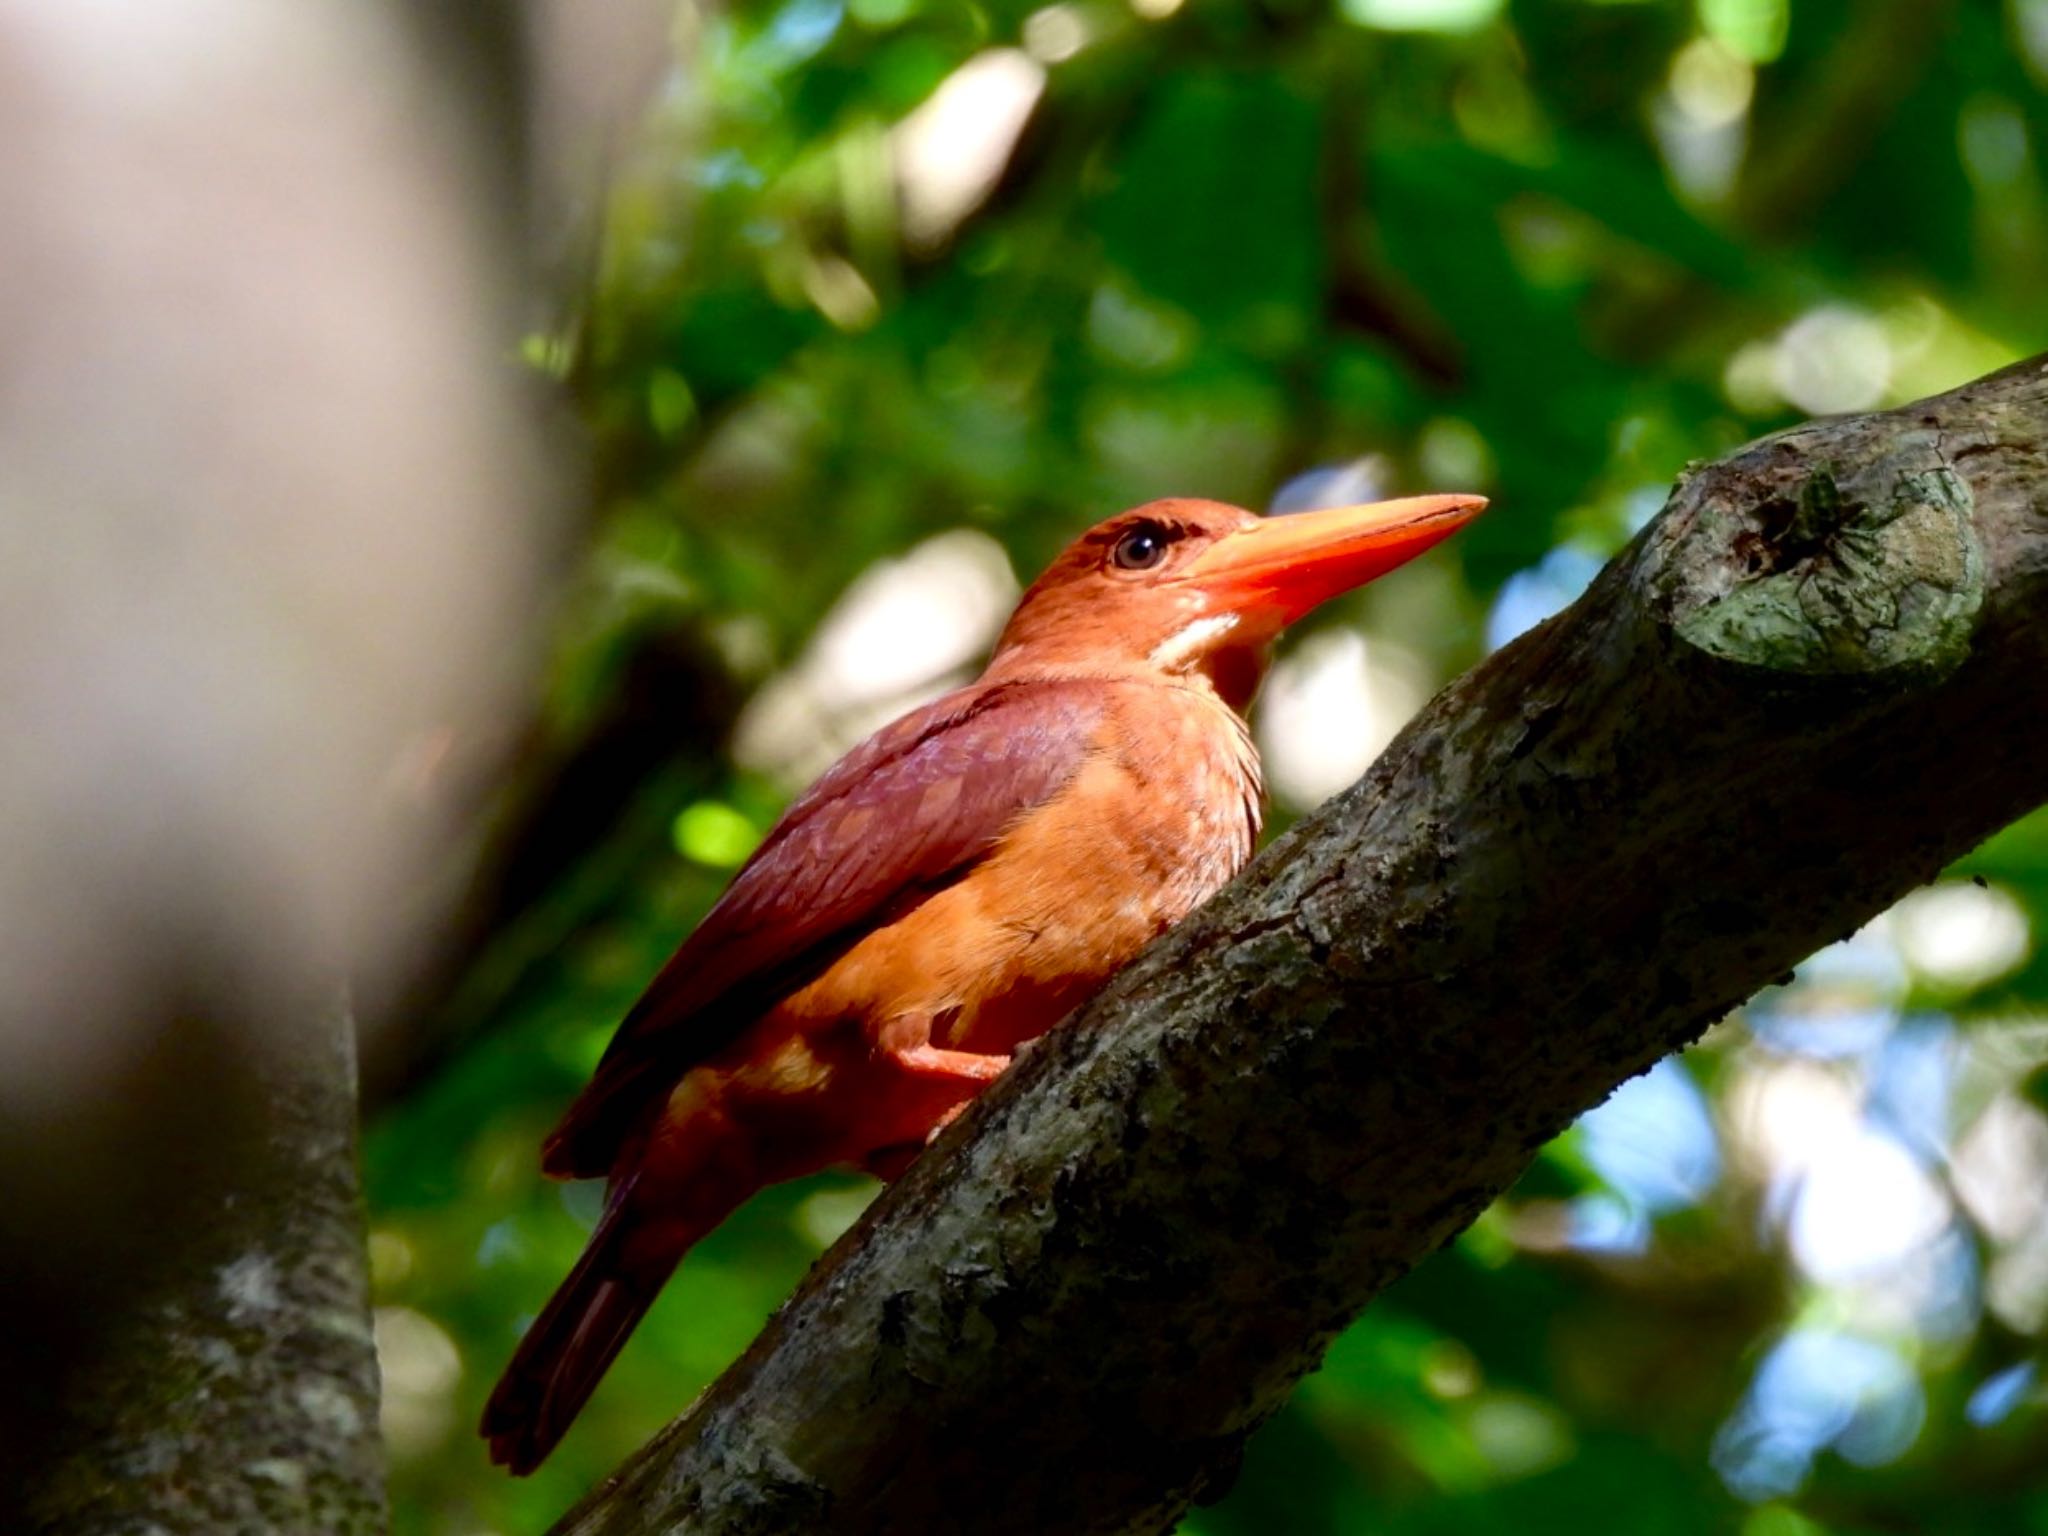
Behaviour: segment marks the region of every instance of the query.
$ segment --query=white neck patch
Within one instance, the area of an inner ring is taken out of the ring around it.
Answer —
[[[1155,647],[1148,657],[1149,663],[1160,668],[1169,668],[1187,661],[1208,644],[1234,628],[1239,621],[1235,612],[1209,615],[1193,620]]]

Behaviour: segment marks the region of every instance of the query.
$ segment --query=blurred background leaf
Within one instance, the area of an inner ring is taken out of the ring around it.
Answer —
[[[1265,0],[1066,0],[1041,6],[947,0],[789,0],[779,6],[677,9],[671,71],[639,143],[615,168],[587,286],[521,354],[572,396],[589,433],[592,517],[552,629],[554,659],[467,927],[408,1012],[367,1148],[397,1530],[458,1536],[537,1531],[712,1379],[872,1191],[839,1176],[768,1192],[695,1251],[560,1453],[528,1484],[489,1472],[470,1428],[497,1367],[582,1242],[597,1196],[539,1180],[534,1148],[636,993],[796,787],[875,723],[972,670],[1017,590],[1072,532],[1121,505],[1182,492],[1263,505],[1427,488],[1484,490],[1497,510],[1436,556],[1322,615],[1286,648],[1255,719],[1284,822],[1351,778],[1441,681],[1561,606],[1656,508],[1678,469],[1802,416],[1913,399],[2048,345],[2048,202],[2042,191],[2048,0]],[[1646,1533],[2048,1532],[2048,1393],[2037,1373],[2048,1316],[2047,820],[2011,831],[1588,1116],[1479,1224],[1354,1326],[1190,1532]]]

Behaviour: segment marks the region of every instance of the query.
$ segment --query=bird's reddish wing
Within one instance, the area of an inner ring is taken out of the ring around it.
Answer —
[[[553,1174],[578,1177],[605,1173],[655,1097],[664,1096],[684,1072],[727,1044],[782,992],[859,934],[870,919],[938,889],[986,854],[1017,817],[1052,797],[1072,777],[1092,748],[1103,713],[1102,690],[1085,684],[1049,681],[963,689],[901,718],[847,754],[791,807],[695,931],[668,962],[621,1025],[596,1073],[549,1138],[544,1163]]]

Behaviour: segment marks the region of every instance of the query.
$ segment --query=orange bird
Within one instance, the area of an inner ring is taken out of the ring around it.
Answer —
[[[1269,518],[1202,500],[1159,500],[1107,520],[1077,539],[1022,597],[979,681],[904,716],[851,751],[794,803],[622,1023],[594,1076],[545,1143],[543,1169],[557,1178],[608,1177],[607,1204],[584,1253],[523,1339],[483,1414],[493,1459],[523,1475],[550,1453],[685,1252],[760,1187],[839,1164],[898,1174],[933,1134],[1006,1068],[1016,1047],[1047,1030],[1235,874],[1251,855],[1261,822],[1261,768],[1242,717],[1277,632],[1324,601],[1393,569],[1445,538],[1486,505],[1475,496],[1443,495]]]

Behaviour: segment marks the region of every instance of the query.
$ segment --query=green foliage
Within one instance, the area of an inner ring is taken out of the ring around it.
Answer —
[[[805,642],[855,575],[948,528],[990,534],[1026,578],[1078,527],[1124,504],[1178,492],[1264,503],[1291,475],[1364,460],[1389,488],[1485,490],[1496,509],[1437,556],[1316,621],[1436,683],[1565,600],[1655,507],[1681,467],[1808,413],[1913,398],[2045,345],[2048,5],[1927,0],[1418,0],[999,3],[793,0],[776,7],[687,10],[678,22],[678,80],[610,196],[601,261],[572,326],[523,349],[535,370],[562,378],[588,429],[599,501],[559,625],[526,792],[674,701],[642,685],[668,656],[742,694],[802,674]],[[2048,1532],[2043,1391],[2027,1376],[2048,1302],[2042,1029],[2048,962],[2030,934],[2048,905],[2048,825],[2036,819],[1992,841],[1926,906],[1828,955],[1546,1153],[1517,1191],[1343,1337],[1294,1405],[1252,1443],[1236,1491],[1186,1524],[1195,1532],[1656,1533]],[[695,1251],[558,1456],[525,1485],[489,1472],[469,1429],[497,1367],[580,1246],[596,1196],[539,1180],[534,1149],[632,999],[802,776],[803,752],[727,755],[716,710],[614,775],[536,888],[501,912],[442,1007],[471,1043],[373,1128],[368,1157],[400,1533],[537,1532],[722,1369],[871,1189],[847,1176],[769,1192]],[[1042,96],[975,207],[938,226],[908,186],[906,123],[962,66],[993,51]],[[1853,1273],[1860,1198],[1868,1231],[1918,1210],[1916,1239]],[[796,734],[828,757],[861,723],[827,697]]]

